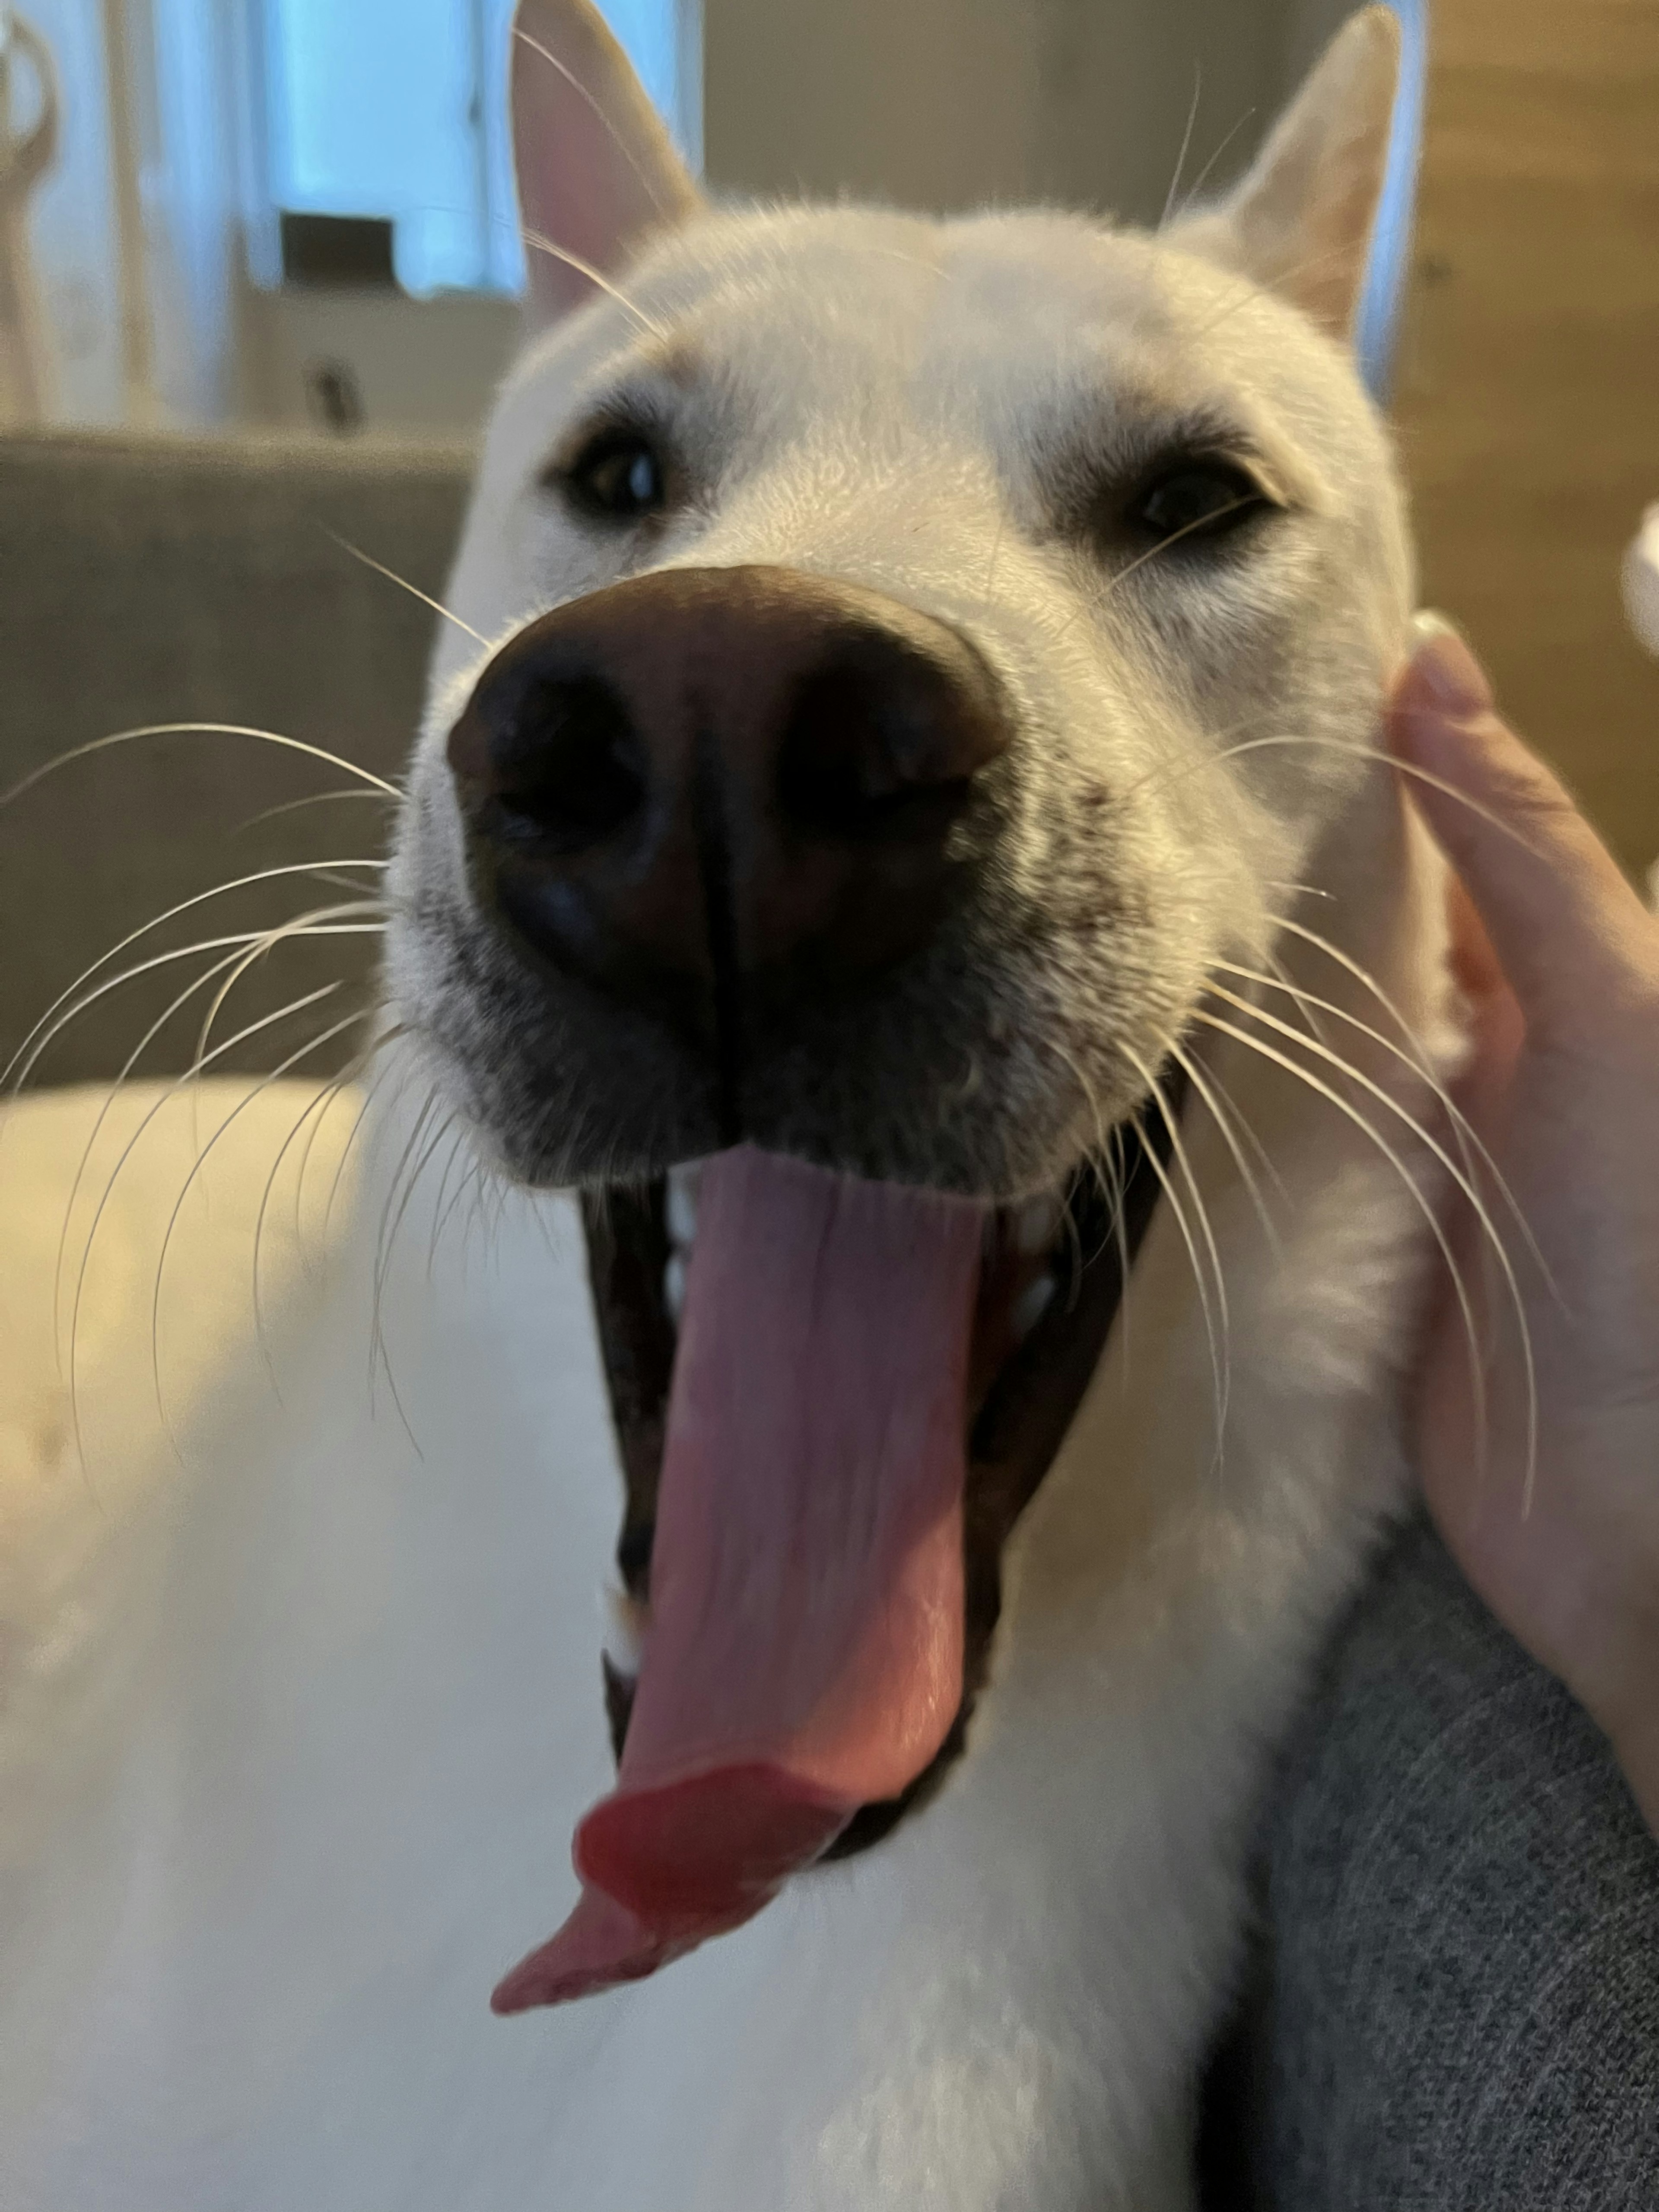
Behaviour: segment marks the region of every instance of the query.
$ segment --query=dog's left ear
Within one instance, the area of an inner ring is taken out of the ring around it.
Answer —
[[[683,222],[702,207],[700,195],[625,54],[589,0],[520,0],[514,27],[511,76],[514,148],[533,315],[549,324],[594,297],[597,287],[579,264],[609,276],[652,230]]]
[[[1223,204],[1175,227],[1170,242],[1238,270],[1293,301],[1332,337],[1349,338],[1365,273],[1370,237],[1385,176],[1401,43],[1399,22],[1391,8],[1372,4],[1351,19],[1328,47],[1245,179]]]

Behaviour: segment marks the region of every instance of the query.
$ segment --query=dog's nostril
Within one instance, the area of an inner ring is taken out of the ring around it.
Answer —
[[[631,718],[617,692],[599,678],[580,676],[572,678],[532,678],[489,714],[489,789],[477,815],[479,830],[498,840],[573,850],[601,842],[626,827],[645,805],[647,780]]]
[[[940,621],[872,592],[778,568],[654,570],[566,603],[525,626],[487,666],[448,738],[447,757],[470,843],[467,861],[480,915],[551,968],[667,1021],[719,1061],[719,1128],[740,1127],[738,1060],[771,1023],[787,1021],[791,994],[845,994],[921,951],[969,889],[1000,814],[994,782],[982,775],[1014,742],[1012,706],[993,665],[972,639]]]
[[[927,659],[899,648],[860,653],[823,665],[800,681],[790,703],[777,756],[777,795],[784,817],[800,830],[842,839],[941,836],[967,803],[972,775],[1002,748],[994,702],[975,682],[963,682]]]

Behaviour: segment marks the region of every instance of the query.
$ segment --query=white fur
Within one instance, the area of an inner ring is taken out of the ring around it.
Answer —
[[[88,1706],[57,1784],[1,1863],[0,2199],[20,2212],[1163,2212],[1188,2205],[1194,2073],[1237,1965],[1248,1825],[1319,1638],[1406,1483],[1395,1392],[1426,1242],[1419,1204],[1353,1122],[1279,1070],[1211,1035],[1202,1055],[1257,1132],[1279,1178],[1269,1237],[1208,1114],[1188,1111],[1184,1141],[1214,1232],[1229,1307],[1227,1420],[1218,1444],[1211,1343],[1175,1206],[1160,1208],[1101,1370],[1013,1546],[993,1688],[940,1798],[867,1856],[799,1881],[755,1922],[631,1990],[507,2023],[484,2009],[493,1978],[550,1930],[571,1899],[570,1826],[610,1778],[597,1676],[618,1482],[574,1209],[565,1198],[507,1192],[489,1238],[434,1220],[436,1174],[421,1185],[392,1244],[380,1315],[398,1400],[368,1382],[377,1236],[447,1054],[416,1041],[382,1089],[355,1222],[327,1286],[283,1319],[279,1403],[262,1374],[230,1378],[155,1573],[106,1602],[121,1680]],[[742,419],[742,464],[712,518],[664,552],[690,562],[782,560],[871,583],[970,627],[1050,747],[1010,864],[1036,884],[1069,857],[1048,811],[1091,763],[1150,784],[1125,862],[1168,893],[1150,959],[1171,1001],[1188,1004],[1212,958],[1261,955],[1287,908],[1328,935],[1389,990],[1440,1065],[1451,1055],[1435,865],[1365,747],[1411,604],[1406,541],[1386,449],[1340,350],[1287,307],[1203,258],[1044,216],[941,226],[854,210],[708,217],[656,247],[624,287],[651,319],[689,328]],[[1074,415],[1101,391],[1168,410],[1221,392],[1251,420],[1308,518],[1262,579],[1098,606],[1082,564],[1036,531],[1024,456],[1034,422]],[[647,342],[622,309],[602,304],[533,346],[501,399],[452,599],[488,638],[602,577],[526,490],[575,399]],[[455,848],[439,750],[479,656],[459,631],[441,646],[415,790],[428,821],[399,860],[409,906],[441,884]],[[1345,969],[1285,936],[1286,971],[1380,1028],[1389,1024]],[[1217,764],[1215,733],[1253,713],[1328,741]],[[1332,1039],[1410,1112],[1425,1112],[1429,1084],[1346,1031]],[[418,928],[393,941],[392,992],[416,1020],[436,988]],[[1091,970],[1032,1004],[1092,1018],[1112,980]],[[1436,1184],[1373,1097],[1348,1097]]]

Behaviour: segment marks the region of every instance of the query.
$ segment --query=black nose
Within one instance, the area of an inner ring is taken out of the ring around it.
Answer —
[[[710,1034],[730,1011],[731,995],[840,993],[925,945],[948,908],[962,862],[956,832],[981,774],[1007,747],[1010,726],[999,687],[980,654],[953,629],[879,595],[780,568],[665,571],[619,584],[559,609],[526,628],[488,667],[449,740],[449,758],[472,839],[479,888],[520,939],[559,969],[625,998],[659,1006]]]

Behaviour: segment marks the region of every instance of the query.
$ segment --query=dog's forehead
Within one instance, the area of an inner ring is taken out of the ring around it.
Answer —
[[[646,273],[645,304],[661,283],[672,303],[665,349],[687,372],[790,395],[817,420],[876,398],[899,414],[936,419],[1019,407],[1048,414],[1077,398],[1119,399],[1130,407],[1185,409],[1215,399],[1239,380],[1226,349],[1203,344],[1206,319],[1241,287],[1146,238],[1060,214],[992,215],[940,222],[837,209],[718,225]]]
[[[1250,283],[1150,237],[1065,214],[1038,211],[938,220],[839,207],[712,215],[661,241],[625,275],[622,293],[532,354],[519,392],[568,418],[629,387],[659,386],[672,405],[713,396],[751,453],[805,437],[887,446],[919,430],[951,445],[1009,449],[1103,423],[1200,416],[1237,423],[1259,447],[1293,462],[1307,425],[1346,401],[1333,386],[1334,354]]]

